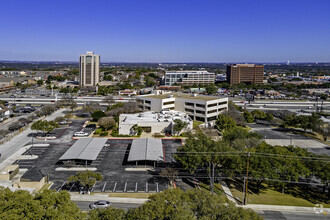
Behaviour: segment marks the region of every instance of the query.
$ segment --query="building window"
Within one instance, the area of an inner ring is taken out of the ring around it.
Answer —
[[[212,103],[214,104],[210,104],[208,105],[209,109],[211,107],[217,106],[217,103]]]
[[[194,110],[193,109],[189,109],[185,108],[185,112],[189,112],[194,113]]]
[[[147,107],[146,105],[145,109],[147,110],[151,110],[151,107]]]
[[[163,105],[168,105],[176,103],[173,101],[169,101],[171,102],[164,102]]]
[[[203,117],[198,117],[196,116],[195,120],[205,122],[205,118]]]
[[[215,116],[207,118],[208,121],[212,121],[216,120],[217,116]]]
[[[228,108],[219,108],[218,110],[219,112],[224,111],[228,110],[226,109]]]
[[[185,102],[185,105],[194,107],[194,103]]]
[[[205,105],[200,104],[196,104],[196,107],[205,108]]]
[[[216,108],[215,110],[208,111],[207,114],[209,114],[217,112]]]
[[[151,101],[145,100],[146,105],[147,104],[151,104]]]
[[[205,114],[205,111],[196,110],[196,113],[201,114]]]
[[[227,104],[227,101],[223,102],[219,102],[218,105],[222,105]]]

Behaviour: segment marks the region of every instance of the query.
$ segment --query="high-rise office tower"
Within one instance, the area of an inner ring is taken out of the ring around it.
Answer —
[[[262,84],[263,82],[264,65],[246,64],[233,64],[235,65],[231,65],[227,66],[227,82],[231,85],[243,83],[254,84]]]
[[[99,82],[99,78],[100,60],[100,56],[96,55],[92,52],[87,52],[86,55],[80,55],[79,71],[80,77],[79,76],[80,82],[80,86],[96,86]]]

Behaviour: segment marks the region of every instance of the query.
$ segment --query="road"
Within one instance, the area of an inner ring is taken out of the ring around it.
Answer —
[[[112,203],[112,206],[118,208],[125,209],[123,210],[128,211],[128,209],[132,208],[136,208],[140,206],[141,206],[141,204],[127,203]],[[88,201],[74,201],[79,207],[81,209],[85,211],[89,211],[90,210],[89,205],[92,202]]]
[[[319,108],[321,108],[321,104],[319,101],[318,103],[311,101],[279,101],[277,100],[273,101],[257,100],[248,104],[247,102],[245,105],[245,101],[234,100],[233,102],[238,106],[245,107],[249,110],[253,110],[257,109],[262,110],[287,110],[296,111],[303,110],[309,112],[315,112],[316,110],[317,104]],[[330,112],[330,102],[326,101],[325,100],[322,107],[325,112]]]
[[[7,101],[9,102],[7,103],[24,104],[40,105],[43,104],[55,104],[57,100],[61,100],[61,96],[56,97],[54,96],[47,97],[43,96],[19,96],[15,98],[12,98],[7,95],[2,95],[4,96],[0,96],[0,100]],[[101,104],[102,105],[108,105],[108,103],[103,101],[105,97],[99,96],[77,96],[79,97],[74,97],[75,102],[76,101],[77,105],[85,105],[86,103],[93,102],[97,102]],[[133,97],[127,97],[113,96],[115,102],[128,102],[136,99]]]
[[[318,220],[322,220],[329,219],[329,216],[325,216],[324,214],[308,213],[285,212],[275,211],[269,211],[263,210],[265,211],[258,211],[256,212],[266,220]],[[112,203],[112,206],[116,208],[125,209],[123,210],[127,211],[132,208],[136,208],[142,205],[141,204],[125,203]],[[74,201],[78,206],[81,210],[87,211],[91,210],[89,207],[90,201]]]
[[[2,162],[7,158],[9,157],[21,148],[27,144],[31,141],[31,137],[28,137],[28,134],[32,132],[30,128],[28,128],[19,134],[14,137],[9,141],[5,143],[0,145],[0,151],[1,155],[0,162]],[[61,116],[66,109],[62,109],[57,111],[50,116],[46,117],[47,120],[52,120],[56,118],[57,117]]]
[[[273,211],[269,211],[263,210],[265,211],[258,211],[256,212],[266,220],[323,220],[330,219],[329,213],[328,215],[312,213],[307,213],[287,212]]]

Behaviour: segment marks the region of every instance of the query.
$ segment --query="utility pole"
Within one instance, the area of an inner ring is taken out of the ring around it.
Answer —
[[[214,184],[215,180],[214,182],[215,168],[214,163],[212,163],[212,194],[214,194]]]
[[[248,152],[247,157],[247,167],[246,176],[245,187],[245,191],[243,203],[245,205],[247,204],[247,200],[248,186],[248,175],[249,169],[248,171],[249,167],[249,162],[250,152]]]

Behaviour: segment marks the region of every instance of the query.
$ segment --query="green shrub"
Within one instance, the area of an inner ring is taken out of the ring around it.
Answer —
[[[99,128],[95,130],[94,134],[97,135],[101,134],[102,133],[102,129],[100,128]]]
[[[166,136],[159,133],[156,133],[152,136],[155,137],[164,137]]]
[[[101,133],[100,136],[108,136],[108,132],[106,131],[105,131]]]

